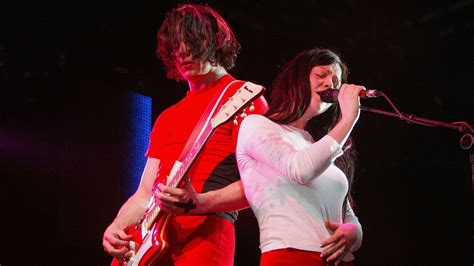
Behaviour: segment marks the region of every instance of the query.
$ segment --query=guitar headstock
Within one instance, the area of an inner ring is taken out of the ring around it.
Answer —
[[[253,100],[259,96],[264,93],[264,87],[254,84],[250,82],[246,82],[220,107],[219,111],[215,114],[211,120],[211,124],[213,128],[214,128],[225,122],[246,106],[249,102]]]

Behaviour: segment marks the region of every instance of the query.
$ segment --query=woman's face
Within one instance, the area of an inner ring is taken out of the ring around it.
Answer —
[[[341,85],[342,70],[339,64],[330,64],[332,65],[315,66],[311,69],[309,77],[310,84],[311,90],[311,101],[309,106],[306,112],[309,119],[325,112],[333,104],[329,103],[322,102],[318,93],[319,92],[332,88],[339,89]]]

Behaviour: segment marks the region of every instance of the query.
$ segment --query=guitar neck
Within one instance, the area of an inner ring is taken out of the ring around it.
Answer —
[[[194,161],[196,157],[199,153],[207,140],[210,136],[213,130],[212,126],[208,123],[207,125],[201,134],[191,147],[182,160],[177,161],[173,167],[172,171],[170,173],[168,182],[168,186],[177,187],[191,166]],[[177,169],[174,168],[177,167]]]

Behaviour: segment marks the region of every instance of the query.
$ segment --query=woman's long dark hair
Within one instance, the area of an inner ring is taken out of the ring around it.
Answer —
[[[189,48],[189,52],[193,58],[211,62],[214,65],[219,65],[228,70],[234,66],[236,59],[241,47],[227,23],[215,10],[206,5],[183,4],[167,13],[165,18],[158,32],[157,37],[158,44],[156,51],[157,56],[162,60],[166,67],[167,73],[167,77],[179,81],[183,79],[176,68],[175,63],[175,52],[178,50],[181,43],[185,44]]]
[[[272,85],[269,99],[270,107],[265,116],[277,123],[282,124],[288,124],[297,120],[306,110],[309,106],[311,99],[311,90],[309,76],[311,71],[314,66],[319,66],[335,64],[339,64],[342,70],[342,83],[346,83],[348,75],[348,68],[336,53],[328,49],[320,48],[315,48],[301,52],[284,66],[275,79]],[[340,117],[340,109],[338,104],[333,104],[327,111],[309,120],[305,128],[312,136],[315,141],[317,141],[327,134],[336,124]],[[335,161],[335,164],[345,173],[349,183],[349,189],[346,198],[353,204],[351,195],[351,191],[355,169],[356,154],[354,144],[350,137],[343,148],[345,153]],[[346,207],[347,201],[344,201],[343,211]]]

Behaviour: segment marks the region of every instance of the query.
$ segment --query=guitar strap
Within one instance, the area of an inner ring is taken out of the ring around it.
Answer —
[[[222,98],[232,84],[240,81],[238,80],[234,80],[231,82],[221,90],[216,92],[213,98],[209,103],[195,127],[183,149],[179,157],[178,161],[182,162],[186,157],[191,150],[198,139],[204,132],[210,122],[212,114],[214,113],[220,102]],[[168,177],[174,176],[175,171],[179,170],[173,167]],[[167,180],[168,185],[171,180]],[[196,158],[197,156],[193,157]]]

